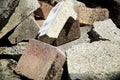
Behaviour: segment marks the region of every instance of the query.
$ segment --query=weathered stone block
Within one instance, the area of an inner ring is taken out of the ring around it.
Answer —
[[[14,10],[12,14],[9,19],[9,20],[5,25],[0,31],[0,39],[4,36],[10,31],[14,28],[22,21],[25,19],[27,18],[25,17],[27,17],[34,11],[38,8],[39,8],[40,5],[39,4],[37,0],[28,0],[30,1],[26,0],[20,0],[18,5],[15,9],[15,12]],[[15,6],[13,5],[12,5],[9,7],[11,11],[11,6]],[[1,0],[5,3],[6,3],[6,0],[5,1]],[[16,0],[13,1],[16,2],[19,0],[16,1]]]
[[[61,1],[63,2],[59,2],[50,12],[50,13],[47,18],[44,22],[42,27],[40,29],[39,34],[40,32],[39,38],[40,40],[48,43],[52,43],[56,38],[58,38],[60,32],[64,26],[66,22],[70,16],[74,18],[76,20],[77,15],[76,14],[73,8],[74,4],[70,1]]]
[[[40,1],[39,2],[41,6],[34,12],[34,13],[44,19],[46,19],[49,13],[52,8],[52,6],[47,3]]]
[[[76,20],[76,21],[71,17],[70,17],[65,24],[58,37],[54,42],[54,45],[58,46],[66,43],[74,40],[79,38],[80,36],[80,28],[79,21]]]
[[[27,18],[16,27],[13,33],[9,36],[8,40],[13,44],[15,44],[24,40],[28,40],[36,37],[38,33],[39,29],[39,26],[36,22],[32,16],[30,16]]]
[[[94,22],[93,25],[94,26],[92,34],[95,40],[96,39],[100,39],[109,40],[113,42],[120,42],[119,39],[120,41],[120,32],[119,28],[116,27],[116,26],[111,19],[107,19],[109,20],[102,21]]]
[[[70,78],[73,80],[80,80],[78,79],[83,80],[111,80],[115,79],[115,80],[119,79],[119,76],[118,76],[120,73],[119,68],[120,70],[120,46],[119,44],[115,44],[111,42],[107,41],[98,41],[100,42],[87,43],[83,43],[76,45],[72,46],[72,48],[70,48],[67,52],[66,50],[67,57],[68,69],[69,75],[70,73]]]
[[[62,67],[65,61],[65,54],[61,51],[55,47],[52,46],[48,44],[35,40],[30,40],[29,44],[27,46],[26,50],[24,51],[22,56],[21,57],[15,70],[17,73],[25,76],[31,79],[38,80],[43,80],[48,79],[53,80],[53,79],[58,77],[60,75],[57,73],[61,72]],[[52,73],[53,72],[55,73]]]
[[[79,7],[78,19],[81,24],[91,25],[96,21],[101,21],[105,20],[109,18],[109,11],[107,9],[103,8],[104,9],[98,8],[92,8],[82,7],[83,6]]]

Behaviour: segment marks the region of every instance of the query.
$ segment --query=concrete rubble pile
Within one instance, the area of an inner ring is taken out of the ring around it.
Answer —
[[[120,40],[120,8],[120,1],[118,0],[61,0],[0,0],[0,80],[119,80],[120,78]]]

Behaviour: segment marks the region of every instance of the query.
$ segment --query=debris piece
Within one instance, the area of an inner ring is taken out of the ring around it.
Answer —
[[[70,17],[65,24],[58,37],[54,42],[54,45],[58,46],[69,42],[79,38],[80,36],[80,25],[78,20],[75,21],[72,17]]]
[[[116,26],[111,19],[109,19],[107,20],[95,22],[94,21],[93,26],[94,26],[92,34],[95,39],[98,38],[102,40],[109,40],[113,42],[120,42],[120,29],[116,27]]]
[[[72,17],[76,20],[77,15],[74,10],[73,8],[74,4],[70,1],[61,1],[63,2],[59,2],[50,12],[47,18],[44,22],[42,27],[40,29],[39,34],[40,32],[39,39],[42,41],[50,44],[54,42],[53,41],[57,38],[58,38],[60,32],[64,26],[69,17]]]
[[[80,27],[80,33],[78,34],[81,34],[80,38],[65,44],[58,46],[59,49],[65,52],[74,45],[76,45],[80,43],[90,43],[89,35],[87,34],[91,29],[93,27],[89,26],[83,26],[85,27]]]
[[[39,4],[37,0],[28,0],[30,1],[26,0],[20,0],[18,5],[15,9],[14,13],[12,14],[7,24],[5,24],[5,25],[0,31],[0,39],[4,36],[10,31],[14,28],[22,21],[25,19],[27,18],[25,17],[27,17],[34,11],[38,8],[39,8],[40,5]]]
[[[110,80],[114,79],[117,80],[120,73],[119,68],[120,70],[120,46],[119,44],[115,44],[111,42],[107,41],[97,41],[99,42],[87,43],[81,43],[77,45],[72,46],[72,48],[70,48],[67,52],[66,50],[67,57],[68,69],[69,75],[70,73],[70,78],[73,80],[79,79],[82,80]]]
[[[63,64],[64,64],[65,60],[65,54],[57,48],[50,45],[42,42],[40,41],[34,40],[30,40],[28,45],[27,46],[26,50],[23,53],[23,54],[20,59],[15,70],[17,73],[27,77],[31,79],[38,80],[45,80],[45,78],[48,79],[53,80],[55,77],[56,79],[57,80],[57,77],[61,76],[60,75],[59,73],[61,72]],[[52,72],[53,70],[53,74]]]
[[[36,22],[32,16],[30,16],[27,18],[17,26],[12,34],[10,35],[8,39],[12,44],[16,44],[16,43],[26,40],[24,41],[31,39],[36,38],[39,30],[39,26]]]

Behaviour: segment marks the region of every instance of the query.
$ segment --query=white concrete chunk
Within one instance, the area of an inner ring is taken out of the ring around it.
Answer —
[[[111,19],[107,19],[109,20],[95,22],[93,23],[94,27],[93,31],[95,31],[99,36],[100,34],[100,38],[107,39],[113,42],[120,42],[120,29],[116,27],[116,26]]]
[[[61,1],[63,2],[59,2],[50,12],[47,18],[44,22],[41,28],[40,29],[39,33],[40,33],[39,37],[46,35],[50,38],[57,38],[60,32],[64,26],[64,25],[69,17],[71,16],[72,17],[76,20],[77,15],[74,10],[73,8],[74,4],[70,1]]]
[[[83,43],[76,45],[72,46],[72,48],[71,48],[67,51],[66,52],[67,56],[68,70],[69,73],[72,80],[80,80],[78,79],[83,80],[111,80],[115,79],[116,80],[118,76],[116,76],[120,74],[120,46],[119,44],[115,44],[108,41],[98,41],[100,42],[87,43]]]

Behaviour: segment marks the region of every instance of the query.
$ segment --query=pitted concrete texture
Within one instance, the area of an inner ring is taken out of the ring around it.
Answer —
[[[116,27],[116,26],[111,19],[105,20],[105,21],[98,21],[98,22],[94,22],[93,25],[94,26],[93,31],[95,31],[97,35],[98,33],[100,39],[107,39],[113,42],[120,42],[120,29]],[[94,34],[93,35],[94,35]],[[95,37],[95,36],[94,36]],[[96,37],[97,37],[97,36]]]
[[[120,78],[118,75],[120,74],[120,45],[112,43],[113,42],[105,41],[98,41],[100,42],[87,43],[83,43],[76,45],[72,46],[72,48],[70,48],[67,52],[66,50],[67,57],[68,67],[68,71],[72,80],[80,79],[81,80],[113,80],[113,79],[115,80],[119,78]]]

